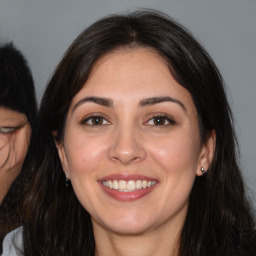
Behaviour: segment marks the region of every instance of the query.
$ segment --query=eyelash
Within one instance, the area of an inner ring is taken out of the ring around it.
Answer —
[[[170,116],[161,114],[157,114],[157,115],[154,114],[150,116],[150,118],[143,124],[150,126],[154,126],[158,127],[163,126],[175,125],[176,123]],[[108,125],[111,124],[103,115],[99,114],[95,114],[88,117],[87,117],[80,122],[81,125],[96,126]],[[159,124],[154,123],[150,124],[150,121],[153,121],[151,122],[157,121],[157,120],[161,122],[164,121],[164,123],[163,124],[159,123]]]

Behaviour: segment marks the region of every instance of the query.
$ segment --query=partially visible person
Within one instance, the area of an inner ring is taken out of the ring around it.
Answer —
[[[15,180],[21,172],[27,153],[30,142],[32,130],[35,124],[37,109],[34,84],[31,72],[26,60],[20,51],[16,49],[12,43],[1,46],[0,49],[0,206],[0,240],[2,240],[5,234],[18,225],[12,218],[17,213],[18,202],[16,199],[17,189],[18,185],[14,182]]]
[[[29,143],[31,132],[31,128],[28,122],[26,115],[10,109],[4,107],[0,107],[0,150],[1,148],[0,157],[0,196],[1,194],[0,201],[1,204],[10,187],[14,180],[20,172],[26,155]]]

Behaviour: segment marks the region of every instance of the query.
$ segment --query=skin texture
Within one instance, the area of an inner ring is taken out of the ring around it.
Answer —
[[[64,138],[61,143],[56,143],[64,171],[71,182],[78,199],[91,216],[93,225],[96,244],[96,250],[95,255],[175,255],[178,247],[178,238],[186,216],[189,195],[196,175],[200,176],[202,165],[207,171],[212,158],[214,147],[214,135],[210,136],[206,144],[201,143],[199,132],[197,112],[189,92],[175,81],[163,59],[151,49],[135,49],[117,50],[102,57],[96,64],[89,79],[77,95],[73,99],[67,117]],[[150,193],[136,200],[126,201],[118,200],[108,195],[104,190],[100,182],[105,176],[119,174],[124,176],[135,175],[143,175],[157,182]],[[83,99],[87,97],[102,97],[112,101],[110,106],[103,106],[101,103]],[[144,104],[146,99],[156,97],[168,97],[175,101],[164,101],[160,103]],[[102,117],[99,125],[95,125],[95,118],[89,118],[93,115]],[[159,115],[161,120],[160,125],[156,125]]]
[[[31,128],[29,124],[25,115],[16,111],[11,110],[7,108],[0,107],[0,204],[7,193],[11,185],[20,172],[25,158],[27,153],[29,143],[31,134]]]

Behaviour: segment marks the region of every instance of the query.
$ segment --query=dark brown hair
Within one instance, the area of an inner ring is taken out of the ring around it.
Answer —
[[[232,114],[227,99],[221,75],[210,57],[204,49],[187,30],[166,15],[153,11],[148,10],[135,12],[127,15],[115,15],[104,18],[96,22],[79,35],[69,48],[51,78],[42,99],[39,116],[39,128],[37,132],[37,147],[32,150],[34,154],[32,164],[34,174],[33,181],[28,188],[24,208],[24,255],[94,255],[94,239],[90,216],[78,201],[71,187],[65,188],[65,177],[58,156],[52,135],[52,131],[57,131],[57,140],[61,140],[65,126],[65,120],[72,99],[80,90],[86,82],[95,62],[104,55],[118,48],[137,47],[147,47],[155,50],[163,57],[170,67],[170,71],[178,83],[189,91],[192,97],[198,113],[202,143],[206,140],[208,132],[216,131],[216,147],[213,161],[207,173],[201,177],[196,178],[190,197],[188,212],[180,239],[179,256],[244,255],[255,255],[255,244],[254,223],[246,197],[242,178],[237,162],[235,133],[233,129]]]

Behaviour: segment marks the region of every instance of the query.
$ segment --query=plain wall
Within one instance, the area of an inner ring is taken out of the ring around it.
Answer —
[[[256,172],[255,168],[256,158],[255,148],[256,144],[256,87],[255,83],[256,79],[256,0],[141,0],[95,0],[91,1],[77,0],[0,0],[0,43],[5,43],[11,41],[24,53],[31,67],[35,82],[38,100],[39,102],[45,86],[51,74],[68,46],[82,30],[97,19],[109,14],[131,11],[140,8],[154,8],[167,13],[191,30],[194,35],[206,48],[219,68],[227,85],[229,99],[234,113],[241,154],[241,164],[244,176],[250,191],[256,192]]]

